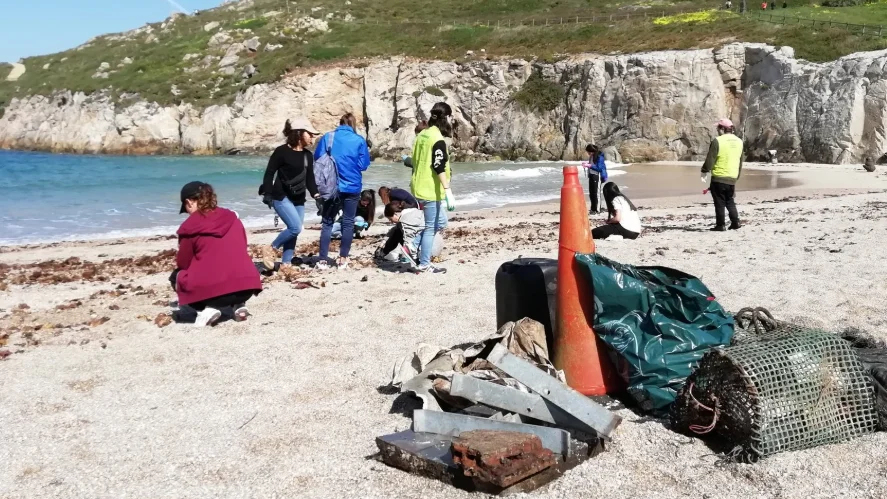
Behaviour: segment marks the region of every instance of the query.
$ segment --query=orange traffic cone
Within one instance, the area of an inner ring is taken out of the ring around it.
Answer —
[[[575,253],[593,253],[595,249],[588,220],[584,193],[579,182],[577,166],[564,166],[564,183],[561,191],[559,247],[557,281],[556,337],[554,347],[554,365],[565,372],[568,385],[584,395],[602,395],[619,390],[622,384],[606,353],[606,346],[600,342],[592,329],[594,318],[594,298],[591,283],[580,275],[579,263],[575,259]]]

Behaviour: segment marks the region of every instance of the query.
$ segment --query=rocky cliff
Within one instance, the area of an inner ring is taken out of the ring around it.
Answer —
[[[443,99],[454,106],[460,126],[455,150],[463,158],[575,159],[582,156],[585,143],[596,142],[628,161],[702,158],[713,135],[713,123],[724,115],[736,121],[751,158],[764,157],[768,149],[777,149],[783,159],[824,162],[861,162],[865,156],[880,157],[887,147],[887,78],[884,67],[887,51],[855,54],[828,64],[814,64],[794,59],[792,49],[755,44],[731,44],[716,50],[674,51],[617,56],[583,55],[548,64],[523,60],[417,61],[396,58],[353,67],[342,67],[290,75],[277,83],[251,86],[231,104],[197,109],[188,104],[168,108],[153,103],[115,104],[107,96],[64,93],[13,100],[0,120],[0,147],[74,152],[215,154],[233,150],[254,153],[266,152],[281,142],[281,128],[288,117],[307,115],[321,130],[333,127],[342,113],[355,112],[363,121],[367,135],[380,155],[395,156],[410,149],[417,120],[424,119],[433,102]],[[511,98],[535,72],[563,89],[563,99],[553,109],[533,112]]]

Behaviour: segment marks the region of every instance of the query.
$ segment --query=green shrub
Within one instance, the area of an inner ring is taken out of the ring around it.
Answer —
[[[314,46],[309,50],[308,57],[313,60],[331,60],[339,58],[345,55],[349,52],[349,48],[345,47],[335,46],[327,47],[329,46]]]
[[[564,88],[560,84],[545,80],[540,71],[534,71],[522,87],[512,95],[512,100],[528,111],[545,112],[553,110],[563,101],[565,94]]]
[[[850,7],[862,5],[869,3],[872,3],[871,0],[825,0],[820,4],[824,7]]]
[[[269,21],[265,18],[256,18],[252,19],[249,19],[237,22],[233,24],[234,28],[243,29],[257,29],[265,26]]]
[[[445,94],[440,88],[431,86],[432,87],[427,87],[425,88],[425,92],[431,95],[438,97],[445,97]]]

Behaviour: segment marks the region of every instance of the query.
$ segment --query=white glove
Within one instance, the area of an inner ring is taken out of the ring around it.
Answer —
[[[704,183],[709,183],[710,178],[710,174],[708,173],[704,174],[702,174],[701,178],[701,182]]]
[[[455,198],[451,188],[445,189],[446,201],[448,211],[454,211],[456,207],[455,204]]]

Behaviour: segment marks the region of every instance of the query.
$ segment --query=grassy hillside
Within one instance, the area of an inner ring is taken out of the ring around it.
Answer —
[[[718,0],[443,0],[420,3],[408,0],[254,0],[225,6],[149,25],[129,33],[103,36],[65,52],[24,59],[28,71],[16,82],[3,81],[8,70],[0,67],[0,108],[14,96],[51,93],[59,89],[89,92],[106,90],[111,98],[124,101],[137,96],[162,103],[191,102],[199,106],[227,102],[249,85],[276,80],[290,70],[342,60],[398,54],[449,59],[461,58],[469,50],[493,56],[537,57],[548,60],[575,52],[623,53],[663,49],[680,49],[717,46],[733,41],[752,41],[795,46],[798,56],[822,62],[855,51],[887,48],[887,41],[875,37],[851,34],[845,29],[795,24],[778,25],[714,9],[722,3]],[[774,14],[887,25],[887,4],[877,3],[841,8],[792,5],[791,9],[778,9]],[[219,65],[230,45],[257,38],[259,42],[255,51],[234,49],[236,62],[224,68]],[[243,75],[248,64],[258,69],[250,78]]]

